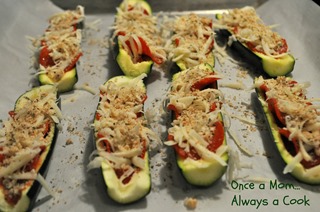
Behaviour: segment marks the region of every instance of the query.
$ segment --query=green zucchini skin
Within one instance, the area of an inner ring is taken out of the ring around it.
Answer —
[[[197,161],[188,161],[182,158],[174,151],[175,156],[176,158],[176,162],[182,175],[188,183],[194,186],[201,187],[208,187],[214,184],[217,180],[221,178],[226,171],[228,166],[222,166],[219,162],[215,161],[211,162],[205,161],[201,159]],[[199,66],[203,68],[208,68],[213,71],[214,71],[213,67],[209,64],[200,64]],[[226,151],[221,157],[227,164],[229,156]],[[172,81],[176,80],[183,71],[173,74]],[[222,145],[227,145],[226,135],[224,130],[224,140]],[[221,120],[223,124],[223,117],[220,112],[219,116],[220,122]],[[212,87],[217,88],[218,85],[216,81]],[[173,111],[171,112],[172,122],[174,118]]]
[[[106,162],[102,160],[101,167],[101,173],[105,184],[106,192],[111,199],[115,202],[122,205],[130,204],[138,201],[144,198],[150,193],[151,189],[151,175],[150,171],[149,154],[146,150],[145,159],[145,166],[144,170],[140,170],[139,173],[135,173],[134,176],[128,184],[125,189],[119,189],[118,185],[121,183],[118,179],[113,168]],[[117,84],[124,85],[134,78],[130,76],[117,76],[110,79],[103,84],[105,85],[110,82],[113,82]],[[136,86],[142,86],[146,93],[145,83],[141,83]],[[96,136],[98,131],[94,130],[94,141],[98,139]],[[96,108],[99,109],[100,102]],[[98,121],[95,117],[94,122]]]
[[[258,70],[270,77],[285,76],[292,72],[294,68],[295,62],[295,58],[290,54],[287,55],[276,59],[261,53],[255,52],[246,47],[246,45],[238,41],[233,41],[231,45],[232,48],[242,56],[245,61],[252,65]],[[233,34],[228,30],[224,29],[220,29],[218,33],[217,34],[227,38],[231,36]],[[216,17],[218,20],[221,18],[221,14],[217,14]]]
[[[287,149],[284,141],[282,137],[279,132],[279,128],[271,111],[269,110],[267,105],[265,105],[260,101],[259,101],[264,113],[265,118],[266,118],[269,130],[272,136],[277,149],[281,157],[286,164],[290,163],[294,158]],[[314,167],[309,169],[305,169],[301,163],[298,163],[290,174],[296,179],[301,182],[308,184],[319,185],[320,183],[320,165]],[[265,100],[263,93],[260,88],[256,88],[255,90],[258,98],[261,99]]]
[[[115,59],[118,65],[124,74],[124,75],[132,77],[136,77],[144,73],[148,75],[152,70],[153,65],[154,63],[151,59],[147,59],[147,60],[142,62],[134,63],[133,62],[130,56],[124,49],[118,40],[118,39],[117,35],[114,40],[113,51]]]
[[[31,211],[36,201],[36,198],[41,189],[41,185],[38,181],[34,180],[22,193],[21,199],[20,199],[15,207],[10,206],[6,205],[1,205],[5,202],[2,200],[0,200],[0,211],[18,211],[16,212],[25,211]],[[38,173],[45,177],[47,173],[54,148],[58,134],[58,130],[57,125],[51,123],[50,131],[47,135],[51,135],[51,141],[47,148],[46,152],[44,154],[44,159]],[[15,103],[14,110],[21,108],[23,108],[25,97],[31,98],[34,94],[38,92],[39,89],[44,89],[52,87],[51,85],[45,85],[33,88],[20,96]],[[59,99],[58,105],[60,108],[60,101],[57,93],[56,98],[57,102]],[[0,195],[2,198],[2,192]]]

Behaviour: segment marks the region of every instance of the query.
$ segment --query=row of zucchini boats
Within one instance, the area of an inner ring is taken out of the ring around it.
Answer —
[[[168,99],[167,109],[172,113],[172,120],[167,139],[163,143],[174,150],[177,164],[187,182],[196,186],[207,187],[216,182],[225,172],[228,166],[228,152],[223,115],[223,94],[218,88],[218,80],[222,78],[214,69],[215,59],[213,51],[215,47],[215,29],[228,39],[228,43],[258,69],[264,75],[255,79],[254,84],[274,140],[270,144],[274,143],[286,164],[283,174],[290,173],[300,181],[310,184],[320,184],[320,127],[318,106],[312,103],[317,99],[308,99],[306,95],[307,84],[300,83],[286,76],[294,69],[295,59],[289,52],[286,40],[263,23],[251,6],[233,10],[217,15],[215,20],[192,13],[176,17],[170,24],[170,38],[162,36],[157,17],[153,15],[150,5],[145,0],[124,0],[118,7],[112,28],[111,45],[115,60],[124,74],[111,78],[99,87],[100,92],[99,101],[93,123],[95,148],[88,169],[100,168],[106,185],[108,195],[115,201],[122,204],[132,203],[146,196],[151,190],[149,147],[152,142],[159,142],[158,135],[149,128],[144,112],[144,105],[147,100],[147,86],[144,81],[150,73],[154,64],[161,66],[172,62],[175,71],[171,76],[171,88],[167,95]],[[83,7],[78,6],[76,10],[59,13],[49,18],[49,26],[42,37],[33,42],[38,48],[38,79],[41,85],[32,89],[19,97],[14,108],[0,132],[0,211],[24,211],[31,208],[41,184],[46,188],[44,177],[57,135],[57,127],[62,117],[58,102],[58,94],[72,90],[77,81],[77,62],[81,56],[81,32],[85,16]]]

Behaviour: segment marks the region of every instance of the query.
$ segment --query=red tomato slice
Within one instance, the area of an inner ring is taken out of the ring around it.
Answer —
[[[44,41],[42,41],[42,46],[43,46],[40,52],[39,59],[39,64],[46,68],[47,67],[54,66],[55,64],[55,63],[50,55],[50,51],[46,45]],[[64,70],[64,72],[66,72],[72,70],[75,66],[77,62],[82,55],[81,51],[71,62]]]
[[[167,107],[168,109],[173,111],[175,116],[175,119],[177,119],[180,115],[177,109],[173,104],[169,104]]]
[[[224,138],[224,127],[221,121],[217,121],[215,124],[215,129],[213,138],[210,144],[209,144],[207,148],[212,152],[216,152],[217,149],[223,144]]]
[[[216,81],[221,78],[210,77],[208,78],[204,78],[200,80],[193,84],[191,88],[195,90],[201,90],[207,87],[210,87],[215,88],[216,86]]]
[[[54,66],[55,64],[53,60],[49,54],[50,52],[47,46],[46,45],[44,46],[43,47],[40,52],[39,59],[39,65],[40,63],[43,67],[47,68],[46,67]]]

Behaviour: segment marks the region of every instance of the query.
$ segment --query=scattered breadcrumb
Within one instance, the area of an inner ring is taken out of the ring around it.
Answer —
[[[66,140],[66,145],[70,145],[74,143],[73,142],[70,138]]]
[[[184,200],[184,206],[189,209],[195,209],[197,206],[197,200],[196,198],[188,197]]]

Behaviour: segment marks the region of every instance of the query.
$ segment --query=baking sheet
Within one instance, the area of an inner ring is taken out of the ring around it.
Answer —
[[[225,175],[211,187],[201,189],[188,185],[180,174],[176,165],[172,150],[164,146],[151,151],[152,190],[146,198],[136,203],[124,206],[112,202],[106,194],[103,181],[99,170],[87,172],[86,168],[89,156],[93,150],[92,132],[90,128],[99,97],[83,90],[79,90],[61,95],[62,109],[64,117],[46,179],[56,194],[55,198],[50,197],[43,188],[39,193],[34,211],[181,211],[187,211],[184,203],[185,197],[195,197],[198,201],[195,211],[243,211],[271,211],[289,210],[294,211],[318,211],[320,204],[318,200],[320,190],[320,186],[310,186],[298,182],[289,175],[282,175],[284,164],[272,143],[271,137],[265,126],[260,125],[265,121],[253,90],[236,90],[220,86],[226,98],[225,109],[230,113],[256,121],[258,127],[246,124],[232,117],[230,129],[237,135],[243,145],[254,154],[250,157],[242,152],[228,136],[228,142],[232,150],[239,153],[241,163],[250,166],[235,173],[235,177],[250,178],[259,178],[266,181],[254,184],[254,188],[239,189],[239,185],[246,185],[244,180],[235,180],[232,187],[227,181]],[[40,36],[46,28],[48,16],[62,10],[52,2],[36,0],[12,1],[7,0],[0,3],[0,90],[0,119],[7,119],[7,112],[12,109],[15,101],[22,93],[31,88],[32,82],[32,75],[35,71],[32,65],[32,52],[29,48],[31,44],[25,36]],[[312,86],[308,89],[310,97],[319,97],[318,89],[320,77],[320,57],[318,53],[320,32],[317,21],[320,12],[320,8],[311,1],[286,0],[280,1],[270,0],[257,8],[257,12],[267,24],[281,24],[277,29],[282,36],[286,38],[292,53],[297,59],[292,76],[299,82],[310,81]],[[114,12],[92,12],[87,15],[87,24],[100,19],[99,30],[87,30],[83,46],[84,54],[78,67],[79,80],[77,86],[88,83],[97,93],[99,86],[112,76],[121,74],[107,48],[109,29],[114,20]],[[148,100],[145,107],[150,113],[154,107],[159,112],[151,126],[165,139],[168,120],[166,115],[162,110],[162,102],[169,85],[168,74],[155,69],[147,79]],[[258,73],[251,68],[240,67],[226,60],[223,64],[216,63],[216,69],[226,76],[219,84],[242,82],[249,88],[252,84],[253,79]],[[307,205],[285,205],[282,199],[291,200],[305,199]],[[219,8],[212,7],[205,10],[198,10],[197,13],[211,17]],[[269,180],[294,187],[279,189],[271,188]],[[249,205],[236,204],[235,197],[239,203],[239,198],[249,201]],[[181,10],[170,14],[180,15]],[[265,204],[258,204],[262,199]],[[275,200],[280,200],[276,206]]]

